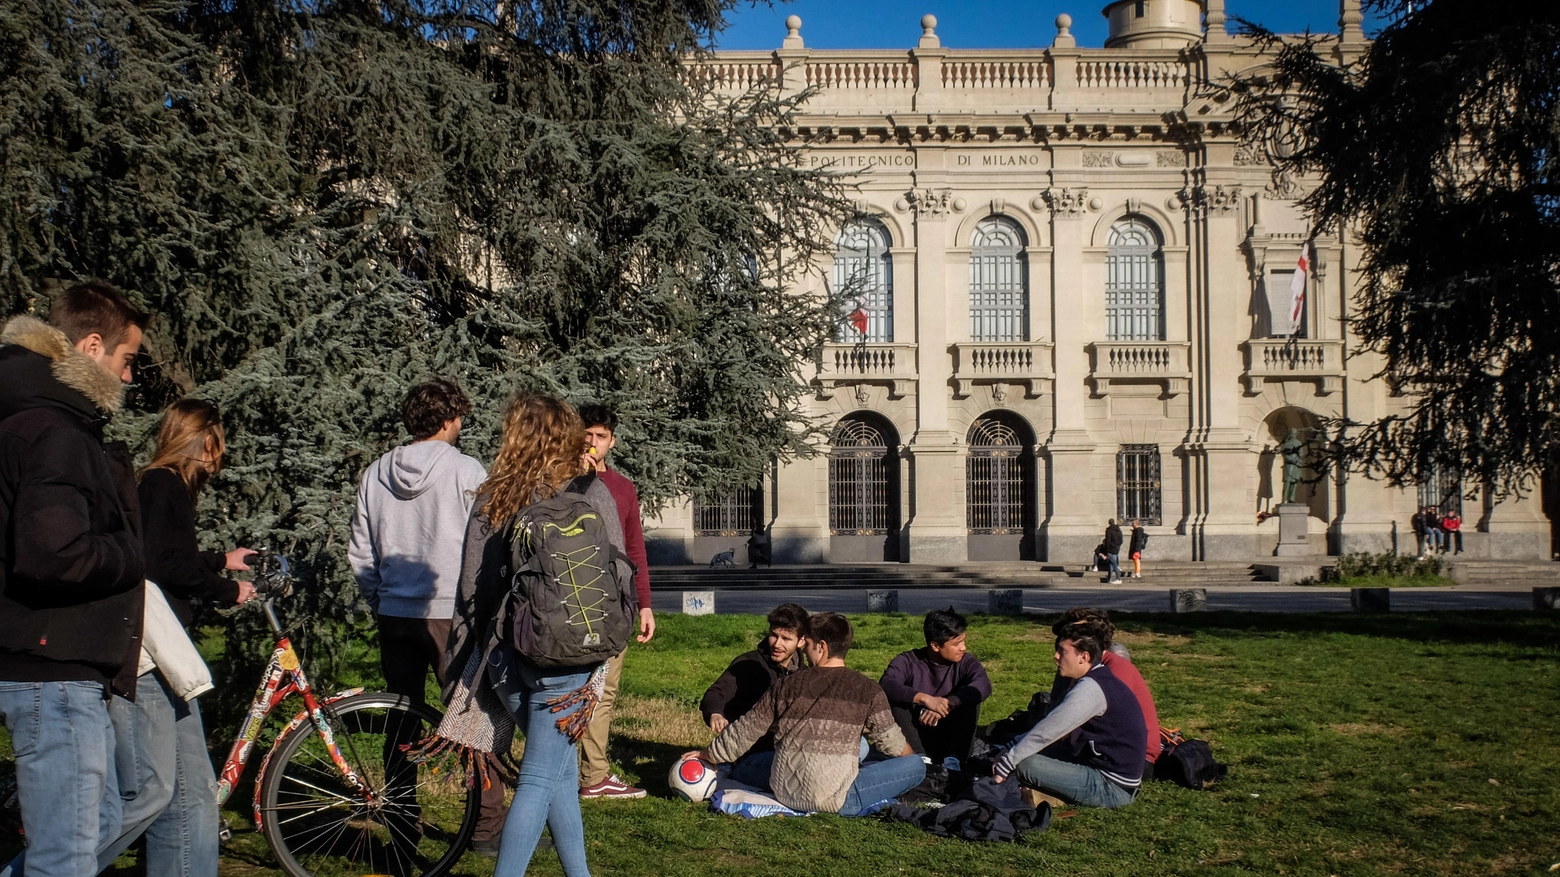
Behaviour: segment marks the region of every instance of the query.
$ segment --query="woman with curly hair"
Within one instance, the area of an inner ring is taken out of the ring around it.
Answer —
[[[511,721],[525,734],[526,746],[519,768],[516,794],[501,837],[495,874],[517,875],[525,872],[545,825],[549,827],[566,877],[588,877],[574,742],[587,725],[604,680],[604,667],[541,668],[516,651],[495,618],[509,588],[510,537],[517,514],[528,505],[568,492],[578,492],[597,509],[612,545],[622,553],[624,542],[615,503],[606,485],[583,471],[581,460],[586,444],[583,424],[574,409],[560,398],[525,393],[512,401],[504,417],[501,448],[477,497],[467,529],[461,579],[448,651],[449,666],[467,668],[445,691],[449,711],[438,733],[460,750],[476,756],[467,763],[488,783],[488,765],[507,761]],[[632,569],[619,570],[621,582],[632,576]]]

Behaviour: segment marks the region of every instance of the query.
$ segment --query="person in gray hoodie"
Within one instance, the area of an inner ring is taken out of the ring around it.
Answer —
[[[444,654],[460,578],[465,529],[477,491],[487,477],[484,465],[456,448],[464,416],[471,411],[471,403],[455,382],[436,378],[412,388],[402,406],[403,421],[413,441],[388,452],[368,467],[360,485],[348,556],[361,593],[375,614],[379,630],[381,667],[389,691],[423,704],[428,669],[432,669],[441,688],[447,681]],[[479,851],[494,852],[505,814],[500,784],[486,791],[473,845]],[[409,781],[415,774],[410,765],[403,767]],[[398,750],[386,757],[400,763]],[[386,764],[388,773],[396,773],[395,764]]]

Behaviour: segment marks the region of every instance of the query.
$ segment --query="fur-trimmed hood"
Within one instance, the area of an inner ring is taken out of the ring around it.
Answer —
[[[1,407],[14,410],[34,406],[27,404],[28,397],[35,397],[35,403],[62,403],[82,411],[85,416],[92,417],[92,408],[103,415],[112,415],[122,406],[125,384],[72,345],[64,333],[33,317],[19,316],[10,320],[0,332],[0,345],[15,345],[42,356],[49,361],[49,372],[62,388],[80,395],[89,406],[87,411],[66,393],[61,393],[50,387],[28,386],[29,381],[23,380],[20,386],[7,375],[7,382],[11,386],[0,387],[0,395],[7,397]]]

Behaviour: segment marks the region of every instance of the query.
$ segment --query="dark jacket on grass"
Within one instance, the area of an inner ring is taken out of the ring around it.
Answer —
[[[181,476],[168,468],[147,470],[140,479],[138,494],[143,524],[147,571],[146,577],[161,587],[171,607],[184,625],[188,627],[193,617],[191,599],[201,598],[224,606],[238,602],[239,582],[220,575],[226,564],[226,556],[220,552],[203,552],[198,549],[195,503]]]
[[[108,416],[120,406],[122,382],[73,347],[64,334],[31,317],[16,317],[0,333],[0,447],[0,657],[0,681],[95,681],[129,697],[133,695],[140,648],[144,599],[142,546],[135,481],[128,451],[122,443],[104,443],[102,431]]]

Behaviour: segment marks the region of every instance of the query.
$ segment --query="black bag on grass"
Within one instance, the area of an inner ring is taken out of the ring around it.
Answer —
[[[1224,778],[1228,772],[1228,766],[1214,760],[1209,744],[1204,740],[1183,738],[1178,729],[1160,729],[1163,750],[1154,766],[1154,778],[1170,781],[1190,789],[1203,790]]]

